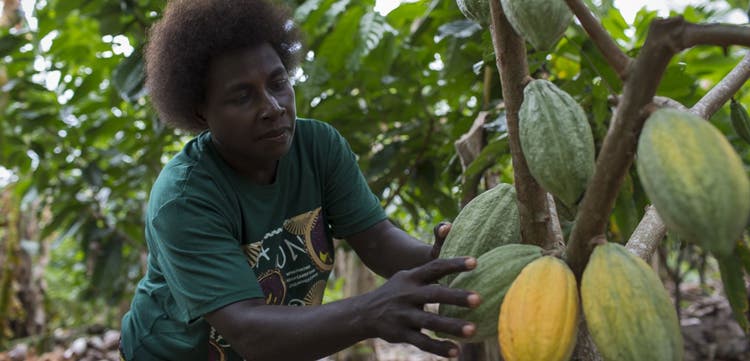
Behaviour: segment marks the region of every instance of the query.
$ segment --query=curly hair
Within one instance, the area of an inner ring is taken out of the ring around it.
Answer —
[[[207,127],[196,115],[196,106],[204,100],[207,73],[211,59],[219,54],[269,43],[275,50],[287,70],[291,71],[299,65],[302,39],[299,30],[293,23],[288,9],[267,0],[171,0],[166,6],[163,17],[150,28],[149,41],[145,48],[146,84],[153,104],[161,120],[177,128],[199,133]]]

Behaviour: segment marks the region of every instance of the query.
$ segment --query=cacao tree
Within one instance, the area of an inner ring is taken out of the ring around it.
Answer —
[[[707,120],[737,93],[750,76],[750,51],[745,54],[734,69],[691,105],[659,94],[672,62],[684,50],[701,46],[721,46],[725,52],[750,45],[750,28],[741,25],[696,23],[680,15],[651,19],[639,47],[625,50],[582,0],[538,1],[458,1],[460,10],[470,19],[488,25],[503,92],[520,222],[520,242],[541,246],[566,261],[557,273],[571,272],[573,293],[580,286],[583,316],[578,341],[578,359],[633,360],[644,359],[683,360],[683,344],[675,308],[657,275],[642,259],[649,260],[668,232],[709,252],[718,261],[725,293],[739,325],[748,333],[748,288],[743,278],[749,273],[747,230],[750,217],[750,186],[746,148],[735,149],[724,134]],[[505,360],[567,360],[576,341],[578,300],[571,301],[557,284],[529,281],[523,274],[539,261],[526,265],[520,274],[499,275],[497,279],[515,278],[510,288],[521,288],[525,297],[505,293],[499,318],[483,321],[491,325],[499,321],[499,337],[485,342],[498,343]],[[585,112],[568,93],[545,79],[564,81],[555,71],[530,71],[535,53],[551,53],[570,24],[559,25],[558,20],[568,21],[573,14],[609,69],[608,86],[603,95],[612,104],[611,118],[594,160],[591,128]],[[619,239],[628,249],[613,242],[611,228],[621,225],[616,209],[636,181],[642,187],[645,201],[652,202],[628,236]],[[732,124],[740,139],[748,122],[740,103],[733,101]],[[480,288],[486,292],[505,292],[505,282],[488,282]],[[556,312],[540,314],[544,302],[555,303]],[[564,235],[559,221],[569,221],[570,227]],[[494,240],[478,237],[484,246]],[[576,326],[564,332],[571,322]],[[471,230],[465,238],[479,232]],[[635,161],[638,170],[630,170]],[[493,247],[504,248],[499,241]],[[489,360],[499,356],[484,355]]]
[[[606,31],[585,32],[580,26],[568,25],[563,36],[547,52],[525,47],[507,24],[500,26],[488,18],[484,27],[464,18],[456,2],[432,0],[407,2],[385,15],[374,11],[375,1],[326,0],[288,1],[307,36],[307,58],[296,80],[299,113],[334,123],[349,140],[373,190],[381,196],[389,215],[403,227],[430,240],[429,231],[438,220],[455,218],[459,207],[498,183],[514,184],[518,199],[519,231],[523,240],[545,239],[544,248],[559,248],[568,239],[569,259],[575,243],[570,235],[576,213],[582,214],[583,201],[568,209],[562,202],[550,208],[549,197],[523,169],[518,133],[514,119],[522,101],[522,86],[530,77],[549,80],[573,96],[587,114],[599,158],[614,111],[633,106],[624,90],[632,70],[627,68],[644,50],[656,12],[643,10],[630,25],[610,1],[586,2]],[[0,164],[13,172],[10,207],[36,213],[43,232],[24,244],[40,243],[50,254],[45,274],[50,326],[78,327],[85,322],[115,326],[143,269],[142,217],[149,186],[165,160],[177,151],[188,135],[164,128],[149,107],[143,86],[141,50],[148,26],[160,15],[164,0],[41,0],[25,15],[15,0],[6,0],[3,14],[7,21],[0,28]],[[731,126],[729,107],[720,107],[732,93],[738,105],[748,104],[747,91],[737,91],[746,78],[747,59],[739,63],[728,88],[719,82],[744,54],[728,43],[715,47],[694,47],[673,55],[663,71],[654,66],[654,81],[628,87],[633,94],[658,82],[656,104],[695,105],[705,96],[710,107],[698,112],[722,130],[747,165],[750,159],[749,149]],[[626,166],[620,185],[596,193],[607,199],[616,187],[614,205],[591,199],[587,215],[601,213],[595,224],[605,223],[607,240],[643,245],[635,249],[644,259],[654,252],[665,231],[655,211],[643,212],[648,201],[635,168]],[[708,7],[686,7],[682,17],[692,23],[710,22],[720,14]],[[724,265],[730,275],[741,275],[743,262]],[[720,1],[734,8],[747,9],[747,0]],[[722,96],[706,95],[704,84],[714,85]],[[614,170],[621,161],[599,160]],[[8,231],[0,224],[2,244]],[[730,277],[728,282],[738,286],[738,277]]]

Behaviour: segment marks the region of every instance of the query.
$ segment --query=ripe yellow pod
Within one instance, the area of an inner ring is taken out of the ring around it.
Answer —
[[[579,301],[576,280],[571,270],[563,261],[551,256],[543,256],[527,265],[514,281],[504,298],[500,311],[498,326],[501,353],[506,361],[564,361],[569,359],[575,346],[579,319]]]

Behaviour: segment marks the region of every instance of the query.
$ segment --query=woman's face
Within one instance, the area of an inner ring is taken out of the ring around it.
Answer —
[[[255,167],[275,167],[276,162],[289,150],[293,138],[296,117],[295,96],[287,71],[275,51],[268,43],[256,47],[230,52],[214,58],[209,67],[206,84],[206,101],[200,108],[200,114],[208,124],[213,140],[223,157],[233,166],[240,166],[244,172]]]

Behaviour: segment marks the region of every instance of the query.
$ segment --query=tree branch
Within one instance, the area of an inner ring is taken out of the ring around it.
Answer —
[[[522,243],[538,244],[544,248],[549,248],[553,247],[554,235],[548,232],[547,222],[549,221],[546,193],[538,184],[531,175],[521,148],[518,132],[518,113],[523,100],[523,89],[530,78],[526,55],[525,41],[512,29],[504,14],[499,1],[490,1],[491,20],[490,29],[496,57],[496,64],[499,71],[506,111],[510,147],[514,172],[514,183],[517,191]]]
[[[625,246],[629,251],[648,262],[655,251],[659,243],[666,234],[666,228],[662,220],[653,206],[648,205],[645,214]]]
[[[648,114],[646,106],[650,104],[667,66],[673,56],[684,48],[702,44],[727,45],[735,43],[744,44],[750,41],[750,30],[739,26],[729,25],[702,25],[685,22],[682,17],[666,19],[656,19],[651,23],[646,41],[638,56],[632,65],[624,86],[622,101],[614,115],[613,120],[598,157],[595,172],[579,208],[579,213],[573,228],[568,245],[568,261],[577,277],[580,277],[593,248],[592,239],[600,237],[605,233],[610,213],[623,180],[633,161],[639,135]]]
[[[549,228],[548,232],[554,235],[554,242],[553,242],[555,249],[558,249],[562,251],[565,249],[565,245],[564,238],[554,198],[551,193],[546,194],[549,210],[550,218],[550,222],[547,223]]]
[[[605,233],[611,211],[622,182],[633,160],[639,135],[647,114],[642,111],[647,104],[651,103],[658,85],[671,58],[677,51],[672,35],[682,25],[682,19],[658,19],[651,22],[649,34],[642,49],[632,67],[632,72],[624,84],[622,101],[615,113],[607,135],[604,140],[597,162],[594,174],[579,207],[579,212],[568,243],[568,261],[579,280],[593,248],[592,239]]]
[[[689,110],[695,114],[707,119],[732,97],[750,77],[750,52],[748,52],[738,64],[697,103]],[[653,206],[648,206],[646,213],[628,242],[626,246],[629,250],[646,261],[651,257],[666,233],[666,227]],[[663,104],[667,106],[674,106],[673,101]]]
[[[718,83],[701,99],[690,109],[693,113],[705,119],[709,118],[741,88],[750,77],[750,52],[748,52],[738,64]]]
[[[632,59],[621,50],[609,34],[603,27],[599,21],[591,12],[581,0],[566,0],[568,6],[573,12],[580,22],[582,26],[589,36],[599,49],[608,63],[615,71],[621,79],[625,79],[629,65],[632,63]]]
[[[716,45],[724,47],[735,45],[750,46],[750,28],[745,26],[730,24],[699,24],[682,21],[683,29],[676,34],[681,35],[681,41],[680,47],[684,49],[700,45]],[[678,19],[683,20],[680,16]]]

